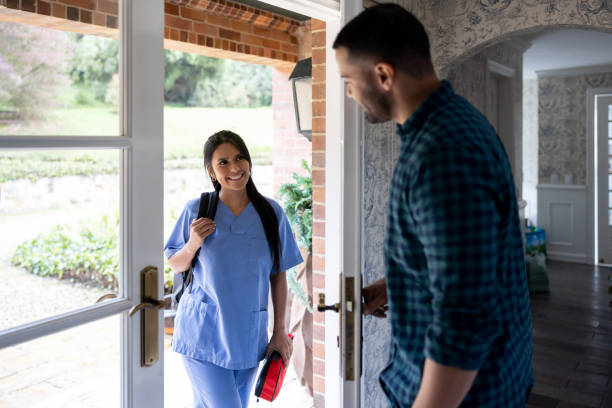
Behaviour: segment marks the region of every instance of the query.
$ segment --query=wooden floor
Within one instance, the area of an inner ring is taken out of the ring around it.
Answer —
[[[527,406],[533,408],[612,407],[612,310],[609,303],[612,297],[608,292],[610,269],[582,265],[549,261],[548,268],[551,292],[547,294],[535,294],[531,296],[533,327],[535,384]]]

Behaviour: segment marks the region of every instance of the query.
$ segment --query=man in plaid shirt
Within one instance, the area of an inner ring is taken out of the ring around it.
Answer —
[[[391,184],[385,248],[386,278],[364,288],[364,313],[384,316],[387,299],[392,331],[390,359],[379,380],[393,407],[524,407],[533,382],[531,324],[528,292],[515,188],[510,165],[502,143],[485,117],[463,98],[454,93],[450,83],[437,78],[431,60],[427,36],[421,22],[398,5],[386,4],[367,9],[346,25],[338,35],[333,46],[347,93],[363,107],[367,119],[372,122],[392,120],[398,123],[401,151]]]

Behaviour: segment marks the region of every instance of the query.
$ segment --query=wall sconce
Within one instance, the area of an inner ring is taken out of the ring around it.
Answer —
[[[312,58],[302,60],[298,61],[294,69],[289,78],[292,83],[294,106],[296,117],[297,131],[307,138],[310,141],[312,141]]]

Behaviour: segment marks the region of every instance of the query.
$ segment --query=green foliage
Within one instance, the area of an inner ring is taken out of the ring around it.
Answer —
[[[286,277],[288,288],[301,303],[306,306],[307,310],[311,313],[313,313],[312,305],[308,296],[304,291],[302,287],[297,280],[297,268],[294,267],[287,271]]]
[[[218,83],[224,60],[199,55],[170,50],[165,50],[165,72],[164,95],[165,101],[171,103],[175,103],[188,106],[193,106],[197,104],[194,95],[199,84],[207,80]]]
[[[119,273],[119,218],[118,213],[114,216],[103,215],[97,222],[82,223],[77,229],[64,225],[57,225],[52,230],[33,239],[22,243],[17,247],[10,260],[12,264],[36,275],[61,279],[65,279],[111,290],[117,290]],[[165,293],[171,293],[173,274],[165,259],[164,272],[164,283]]]
[[[104,215],[96,222],[81,224],[80,228],[76,231],[65,225],[57,225],[49,232],[19,245],[11,258],[11,263],[39,276],[49,276],[76,281],[113,290],[117,290],[119,267],[118,226],[118,216],[111,217]]]
[[[197,105],[205,107],[218,107],[251,108],[266,106],[270,106],[272,102],[272,72],[270,67],[261,66],[229,60],[225,60],[221,80],[216,80],[213,78],[208,78],[198,84],[197,97]]]
[[[298,239],[301,246],[311,252],[312,248],[312,172],[307,162],[303,159],[302,164],[308,175],[303,177],[293,172],[294,183],[288,183],[280,186],[279,192],[284,208],[286,214],[291,224],[298,234]],[[297,268],[292,268],[287,273],[287,281],[288,287],[297,299],[305,305],[309,312],[313,312],[308,294],[304,292],[302,287],[296,279],[297,272]]]
[[[119,172],[119,162],[116,155],[110,154],[103,154],[109,152],[79,153],[70,154],[41,152],[24,152],[20,153],[10,152],[0,153],[0,183],[13,180],[26,179],[34,182],[42,178],[47,178],[74,175],[87,176],[93,174],[114,174]]]
[[[94,100],[104,102],[107,91],[108,85],[111,81],[112,77],[118,73],[119,65],[119,45],[117,40],[101,37],[79,34],[71,34],[75,45],[73,56],[70,61],[70,76],[77,91],[76,100],[77,104],[90,104],[88,94],[93,95]]]
[[[301,246],[305,248],[310,252],[312,245],[312,173],[306,161],[302,160],[302,166],[308,171],[308,176],[301,176],[296,173],[292,173],[295,183],[289,183],[281,185],[279,191],[282,202],[283,201],[285,212],[292,226],[297,229],[299,242]]]
[[[20,119],[37,119],[43,117],[47,110],[56,106],[61,101],[56,96],[69,86],[65,56],[71,54],[73,45],[67,33],[19,24],[0,22],[0,108],[16,111]]]

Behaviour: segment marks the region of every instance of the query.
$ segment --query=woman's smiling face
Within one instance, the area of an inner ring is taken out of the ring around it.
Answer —
[[[211,163],[213,176],[220,184],[222,189],[233,190],[237,191],[245,189],[250,176],[250,164],[245,155],[244,156],[234,144],[225,142],[217,147],[213,154]]]

